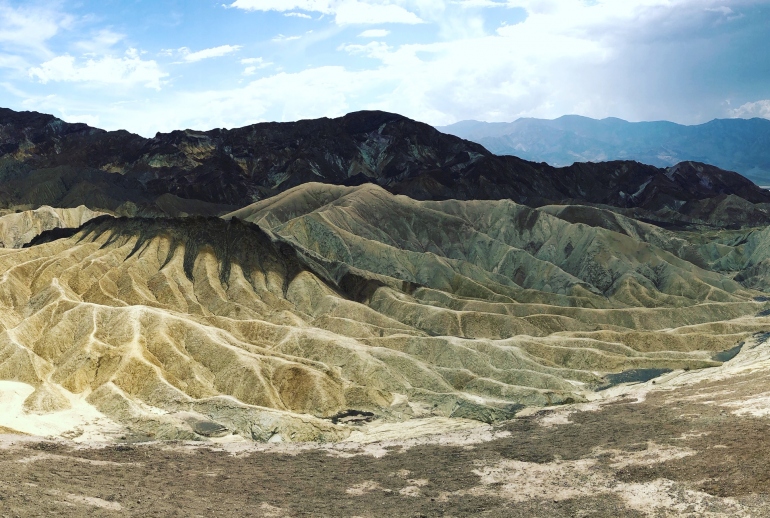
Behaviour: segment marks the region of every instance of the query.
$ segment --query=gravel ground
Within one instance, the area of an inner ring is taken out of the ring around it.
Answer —
[[[724,379],[674,387],[644,388],[588,405],[541,410],[501,424],[412,439],[327,445],[289,444],[268,445],[172,443],[89,445],[5,435],[0,450],[0,516],[467,516],[770,516],[770,420],[756,409],[770,385],[770,374],[761,369]]]

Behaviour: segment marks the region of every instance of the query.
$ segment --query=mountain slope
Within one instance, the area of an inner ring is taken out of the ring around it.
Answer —
[[[510,199],[533,206],[574,201],[653,211],[678,210],[685,205],[734,194],[750,204],[770,203],[770,195],[741,176],[698,163],[685,163],[665,170],[632,162],[585,163],[559,169],[513,157],[497,156],[478,145],[437,131],[426,125],[395,114],[379,112],[356,112],[337,119],[322,119],[283,123],[264,123],[231,130],[177,131],[147,139],[121,131],[105,132],[80,124],[68,124],[49,116],[0,110],[0,205],[10,208],[35,208],[43,204],[62,207],[82,205],[123,215],[219,215],[310,181],[348,185],[372,182],[391,192],[425,200],[464,199]],[[705,220],[697,210],[682,216]],[[761,207],[754,212],[764,218]]]

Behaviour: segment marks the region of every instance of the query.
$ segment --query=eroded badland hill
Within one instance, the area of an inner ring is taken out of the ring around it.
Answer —
[[[0,111],[0,433],[9,433],[0,450],[0,510],[19,515],[67,514],[343,516],[441,515],[548,516],[764,515],[768,508],[767,436],[770,311],[770,194],[736,174],[693,162],[662,169],[631,162],[579,164],[559,169],[492,154],[478,146],[391,113],[363,112],[336,119],[142,137],[63,123],[49,115]]]

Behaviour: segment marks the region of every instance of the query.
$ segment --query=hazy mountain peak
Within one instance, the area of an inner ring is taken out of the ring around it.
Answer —
[[[554,166],[564,166],[583,161],[633,160],[660,167],[669,167],[679,162],[693,160],[711,164],[724,169],[738,172],[759,183],[770,184],[770,121],[766,119],[715,119],[704,124],[688,126],[666,121],[632,122],[612,117],[599,120],[577,115],[566,115],[553,120],[527,118],[508,123],[487,123],[476,121],[465,121],[438,129],[479,143],[498,155],[515,155],[536,162],[546,162]]]

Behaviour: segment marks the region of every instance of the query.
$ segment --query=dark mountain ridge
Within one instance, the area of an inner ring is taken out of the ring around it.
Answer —
[[[161,133],[149,139],[123,131],[105,131],[82,124],[69,124],[49,115],[0,109],[0,206],[8,208],[40,205],[75,206],[80,204],[127,214],[213,215],[260,200],[309,181],[348,185],[373,182],[392,192],[423,200],[464,199],[506,199],[534,206],[563,202],[596,204],[649,211],[677,211],[688,206],[688,218],[702,219],[699,202],[735,196],[754,206],[761,220],[765,211],[761,204],[770,203],[770,194],[738,174],[690,161],[664,169],[631,161],[577,163],[561,169],[511,156],[497,156],[478,144],[439,132],[430,126],[396,114],[373,111],[357,112],[335,119],[326,118],[285,123],[260,123],[241,128]]]

